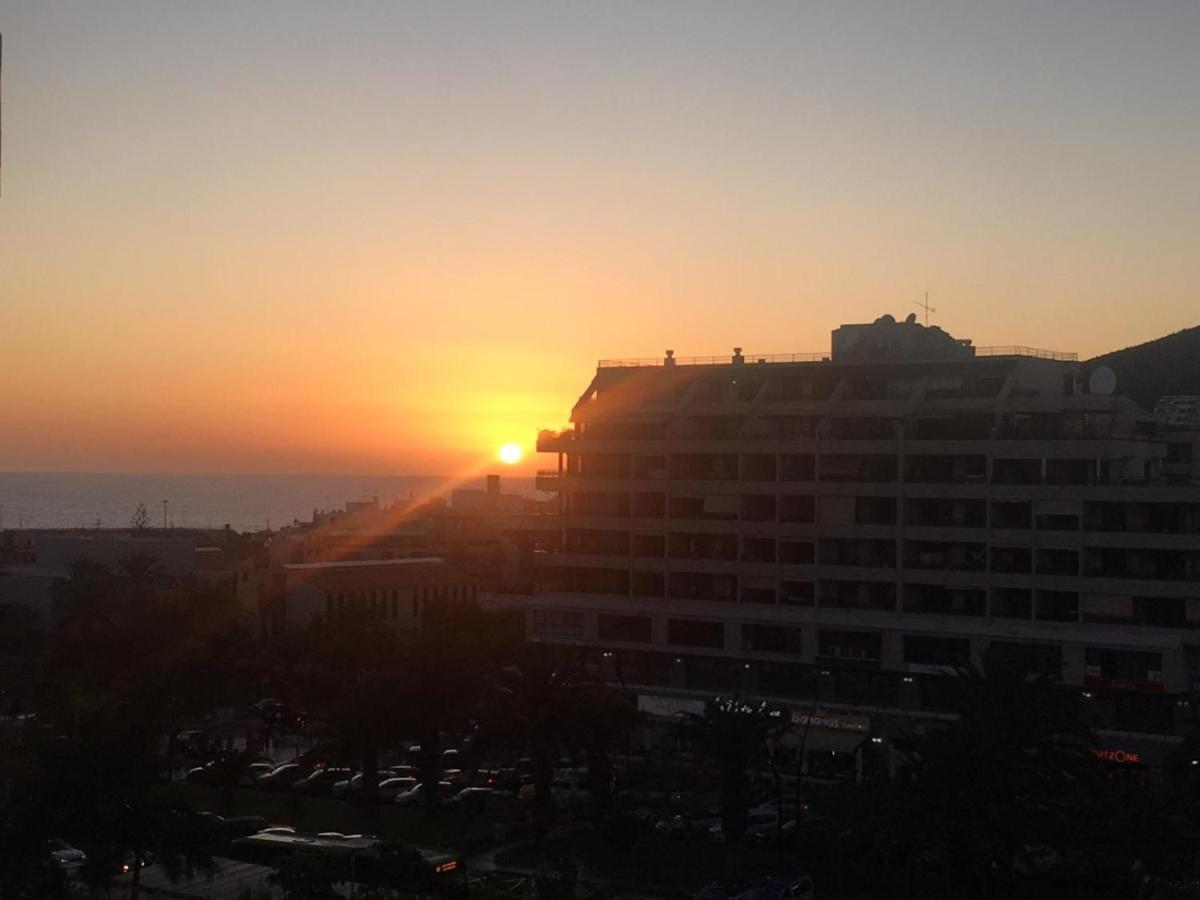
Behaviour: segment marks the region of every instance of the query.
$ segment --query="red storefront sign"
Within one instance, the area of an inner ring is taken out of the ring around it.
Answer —
[[[1166,693],[1166,685],[1160,682],[1139,681],[1088,676],[1084,678],[1084,686],[1090,688],[1132,691],[1146,693]]]
[[[1106,749],[1094,749],[1090,752],[1097,758],[1109,762],[1121,764],[1140,764],[1140,752],[1121,749]]]

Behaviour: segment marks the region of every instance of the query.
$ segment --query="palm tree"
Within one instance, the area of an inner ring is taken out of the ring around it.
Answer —
[[[348,610],[332,621],[313,624],[307,632],[309,656],[313,673],[312,698],[321,707],[331,712],[336,745],[343,752],[360,759],[363,774],[361,795],[370,828],[377,824],[378,782],[378,762],[381,751],[394,741],[403,712],[403,672],[400,664],[402,648],[396,634],[387,628],[373,610]]]
[[[907,830],[922,829],[921,839],[946,855],[947,873],[958,896],[988,893],[1000,879],[1011,876],[1014,861],[1030,846],[1047,845],[1063,850],[1081,815],[1081,793],[1096,765],[1089,751],[1095,739],[1083,721],[1078,694],[1056,688],[1045,676],[1030,676],[1026,668],[1015,661],[989,652],[981,663],[962,667],[953,683],[957,694],[953,724],[908,741],[908,767],[914,780],[914,809],[905,817]]]
[[[42,629],[38,614],[32,608],[13,602],[0,601],[0,697],[4,701],[0,705],[0,714],[16,714],[24,711],[39,687],[46,634]]]
[[[171,580],[158,556],[145,549],[137,548],[126,553],[117,560],[116,573],[131,594],[136,599],[147,599],[160,589],[169,584]]]
[[[594,814],[598,819],[607,815],[611,806],[614,767],[612,753],[620,738],[626,737],[642,718],[631,696],[615,689],[597,685],[586,692],[590,707],[588,714],[582,717],[579,730],[582,748],[588,763],[587,782]]]
[[[87,557],[81,557],[68,564],[66,578],[56,580],[52,588],[53,605],[60,620],[60,627],[86,631],[107,627],[111,624],[113,575],[109,566]]]
[[[611,688],[590,676],[578,662],[544,644],[527,644],[520,652],[516,663],[499,670],[494,678],[487,727],[490,741],[518,748],[529,756],[534,790],[533,809],[536,841],[543,848],[554,812],[552,789],[554,760],[562,753],[570,755],[591,745],[595,752],[607,742],[599,737],[602,732],[610,742],[615,732],[608,732],[601,723],[608,721],[623,725],[620,714],[604,711],[622,700]]]
[[[442,736],[461,732],[477,717],[487,674],[494,668],[502,650],[494,628],[476,606],[445,608],[425,622],[420,633],[405,643],[402,658],[403,728],[418,739],[421,749],[418,767],[424,802],[429,809],[439,803],[438,783],[442,772]]]
[[[140,863],[153,851],[171,877],[209,866],[213,847],[212,836],[194,814],[178,808],[162,795],[157,775],[158,734],[147,711],[135,701],[110,695],[79,703],[75,733],[65,737],[46,735],[38,746],[36,756],[42,776],[40,791],[47,817],[57,829],[64,827],[82,837],[81,845],[88,857],[80,877],[95,889],[108,888],[112,869],[131,853],[131,898],[136,899],[140,890]]]
[[[219,751],[209,765],[215,784],[220,790],[222,811],[226,816],[234,813],[235,790],[249,778],[252,764],[258,759],[254,751],[229,749]]]
[[[722,829],[729,852],[729,869],[732,876],[738,851],[747,827],[751,793],[748,771],[766,750],[768,738],[781,727],[781,718],[765,706],[748,704],[735,697],[708,701],[703,713],[685,713],[679,725],[680,734],[709,755],[717,765],[720,782],[720,804]]]

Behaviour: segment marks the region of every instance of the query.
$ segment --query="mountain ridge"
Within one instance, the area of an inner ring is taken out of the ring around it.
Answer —
[[[1117,392],[1130,397],[1147,410],[1152,411],[1160,397],[1170,395],[1200,395],[1200,326],[1194,326],[1139,344],[1106,353],[1083,362],[1081,366],[1085,383],[1095,369],[1106,365],[1116,374]]]

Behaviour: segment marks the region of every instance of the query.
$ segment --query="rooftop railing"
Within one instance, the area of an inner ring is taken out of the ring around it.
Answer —
[[[828,361],[829,355],[820,353],[793,353],[791,354],[744,354],[743,360],[744,364],[771,363],[796,363]],[[598,362],[598,368],[639,367],[664,366],[666,363],[663,357],[654,358],[602,359]],[[671,365],[686,366],[714,366],[731,364],[731,356],[671,357]]]
[[[980,357],[1015,356],[1073,362],[1078,361],[1078,354],[1073,352],[1065,352],[1021,346],[995,346],[991,347],[975,347],[975,356]]]
[[[667,365],[682,366],[723,366],[732,364],[731,355],[719,356],[671,357],[668,361],[665,357],[643,358],[603,359],[598,361],[598,368],[660,367]],[[973,347],[974,357],[1021,357],[1072,362],[1078,361],[1078,354],[1016,345]],[[743,354],[743,364],[812,363],[832,361],[829,353],[793,353],[789,354]],[[958,357],[932,358],[937,360],[958,361]],[[895,362],[896,360],[886,359],[877,362]]]

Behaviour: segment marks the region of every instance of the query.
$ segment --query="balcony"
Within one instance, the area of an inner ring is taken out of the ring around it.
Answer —
[[[562,490],[565,477],[564,473],[560,473],[558,469],[545,469],[537,471],[535,479],[535,487],[537,491],[558,492]]]
[[[571,449],[576,434],[574,428],[566,428],[561,430],[545,429],[539,431],[536,443],[536,452],[562,452]]]

